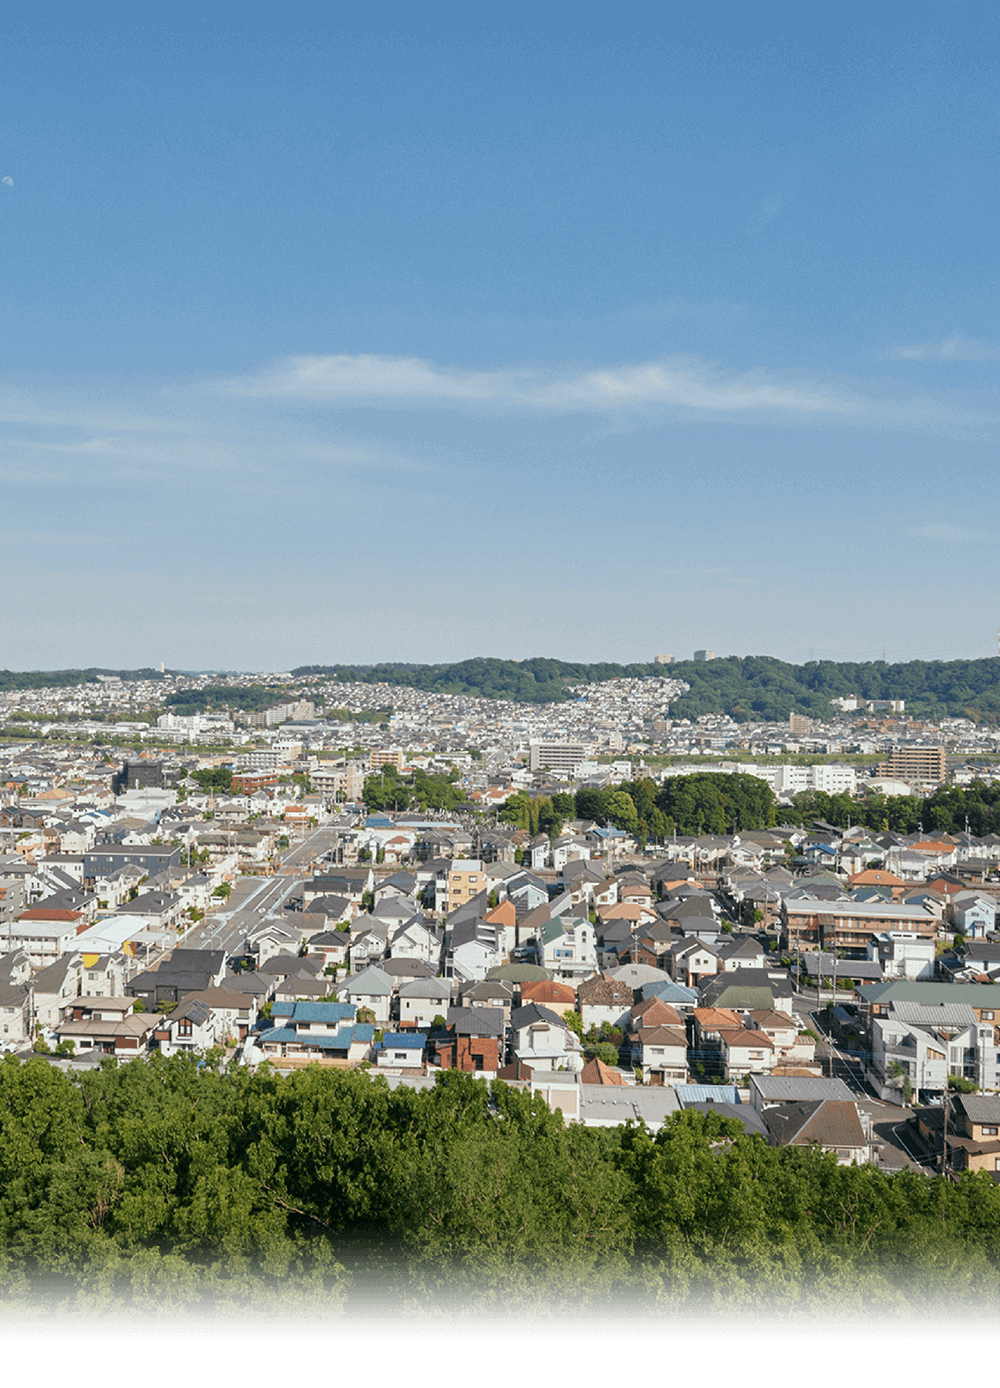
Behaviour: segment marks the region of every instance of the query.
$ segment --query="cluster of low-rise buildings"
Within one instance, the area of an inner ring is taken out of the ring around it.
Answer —
[[[704,753],[726,746],[785,752],[817,727],[761,742],[758,728],[709,719],[682,729],[668,720],[678,681],[616,681],[581,688],[573,703],[537,707],[314,680],[303,696],[246,716],[157,714],[174,750],[156,756],[115,753],[106,741],[58,739],[54,716],[155,708],[163,680],[29,693],[16,708],[49,735],[6,744],[0,759],[0,1049],[61,1048],[64,1064],[223,1047],[254,1064],[372,1066],[391,1083],[429,1084],[438,1069],[457,1068],[531,1087],[579,1122],[610,1123],[632,1115],[655,1127],[680,1106],[712,1102],[749,1119],[768,1084],[785,1084],[783,1103],[800,1106],[763,1123],[770,1140],[818,1131],[810,1105],[854,1105],[834,1151],[880,1157],[857,1092],[832,1093],[804,997],[818,983],[834,1006],[829,1028],[873,1091],[889,1103],[945,1100],[956,1077],[986,1097],[1000,1085],[1000,950],[996,930],[1000,837],[840,830],[830,825],[672,838],[649,851],[616,827],[575,819],[553,836],[516,830],[488,814],[512,795],[705,770]],[[949,728],[871,741],[885,759],[876,778],[854,765],[715,761],[712,768],[760,775],[782,800],[807,789],[856,794],[864,781],[919,792],[962,772],[955,756],[981,744],[960,719]],[[242,877],[280,872],[285,851],[322,825],[323,852],[277,906],[226,951],[189,947],[190,931]],[[457,771],[469,802],[459,813],[365,813],[359,802],[366,776],[382,767]],[[650,767],[641,749],[673,744],[692,760]],[[194,771],[232,769],[231,791],[205,790]],[[357,721],[323,720],[323,708],[354,709]],[[234,744],[229,754],[197,748],[225,734]],[[846,744],[820,730],[835,753]]]

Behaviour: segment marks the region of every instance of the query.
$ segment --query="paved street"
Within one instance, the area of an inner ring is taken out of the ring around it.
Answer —
[[[248,877],[239,880],[225,909],[208,916],[188,934],[183,942],[183,948],[225,950],[228,956],[241,949],[249,930],[268,915],[279,911],[284,900],[294,889],[298,879],[291,874],[264,878]]]
[[[927,1170],[926,1164],[914,1148],[907,1124],[913,1113],[912,1108],[904,1108],[879,1100],[865,1077],[860,1059],[838,1047],[826,1034],[824,1010],[817,1008],[815,994],[795,993],[793,1007],[802,1024],[820,1035],[815,1052],[825,1074],[842,1079],[854,1095],[859,1108],[871,1118],[873,1134],[881,1146],[884,1160],[893,1168],[914,1167]]]
[[[236,880],[230,900],[220,909],[209,915],[189,932],[182,943],[184,948],[222,949],[230,956],[241,949],[249,930],[260,923],[269,915],[280,914],[284,902],[298,887],[303,869],[312,871],[320,857],[329,849],[336,831],[328,828],[318,828],[284,853],[278,873],[271,877],[247,876]]]

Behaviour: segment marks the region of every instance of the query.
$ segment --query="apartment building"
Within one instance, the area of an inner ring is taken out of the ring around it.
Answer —
[[[589,744],[573,742],[555,742],[529,741],[529,771],[535,772],[545,769],[555,772],[573,774],[581,762],[585,762],[592,754],[592,748]]]
[[[871,937],[890,931],[905,932],[914,937],[934,939],[937,929],[937,918],[923,906],[879,901],[866,902],[796,899],[783,901],[781,907],[782,933],[785,947],[790,950],[811,950],[818,947],[827,951],[846,950],[856,959],[867,959]]]
[[[992,1023],[979,1021],[970,1005],[959,1003],[927,1003],[901,1001],[894,1004],[888,1017],[872,1019],[872,1068],[878,1085],[885,1087],[904,1076],[909,1078],[914,1093],[943,1094],[949,1075],[956,1075],[976,1083],[981,1089],[996,1090],[998,1082],[997,1054]]]
[[[897,778],[910,784],[940,784],[946,779],[946,753],[944,747],[894,747],[886,759],[878,764],[876,776]]]

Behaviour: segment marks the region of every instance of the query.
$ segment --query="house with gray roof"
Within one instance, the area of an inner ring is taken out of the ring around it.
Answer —
[[[163,1020],[162,1016],[156,1009],[138,1014],[129,1011],[124,1013],[105,1005],[112,1002],[121,1003],[122,999],[104,1000],[94,998],[86,1000],[94,1005],[86,1015],[60,1021],[54,1030],[57,1043],[72,1040],[76,1051],[116,1056],[121,1059],[134,1059],[148,1054],[153,1047],[155,1031]]]
[[[578,1038],[568,1028],[560,1016],[544,1006],[532,1003],[512,1010],[510,1021],[514,1059],[527,1063],[533,1069],[579,1071],[583,1069],[584,1059]]]
[[[749,1103],[760,1112],[778,1104],[830,1099],[836,1099],[853,1102],[853,1096],[843,1080],[801,1076],[779,1076],[751,1072],[749,1083]]]
[[[770,971],[747,968],[731,973],[722,973],[708,980],[700,989],[701,1006],[742,1011],[769,1008],[791,1014],[794,992],[792,981],[784,973],[774,976]]]
[[[390,1022],[391,1001],[395,990],[393,978],[375,966],[370,966],[358,974],[350,976],[337,990],[337,996],[346,1000],[356,1008],[369,1008],[374,1014],[376,1023],[383,1027]]]
[[[66,1010],[79,995],[81,979],[83,972],[83,956],[79,953],[70,953],[42,969],[34,977],[33,984],[35,1020],[45,1030],[51,1030],[66,1014]]]
[[[888,1016],[874,1017],[871,1024],[871,1063],[868,1077],[881,1097],[890,1102],[902,1102],[901,1080],[908,1079],[913,1092],[926,1099],[944,1095],[950,1075],[957,1075],[987,1090],[997,1090],[1000,1077],[993,1021],[978,1021],[971,1005],[955,1002],[927,1003],[899,1000],[894,1003]]]
[[[311,935],[306,942],[306,956],[321,959],[323,967],[342,966],[347,963],[351,940],[349,931],[324,930]]]
[[[32,1039],[34,1017],[32,1000],[33,992],[31,983],[0,983],[0,1049],[15,1049],[28,1043]]]
[[[462,982],[485,980],[490,970],[503,961],[503,928],[480,919],[462,920],[451,927],[446,948],[444,970],[445,974]]]
[[[578,916],[563,916],[551,919],[543,926],[537,937],[539,963],[552,971],[555,978],[571,982],[577,982],[593,974],[598,967],[594,926],[586,918]]]
[[[199,999],[188,997],[173,1012],[163,1018],[154,1032],[152,1046],[166,1056],[208,1049],[216,1045],[228,1035],[228,1028],[224,1020],[216,1015],[210,1005]]]
[[[398,992],[399,1022],[401,1029],[415,1028],[419,1030],[429,1030],[436,1016],[447,1017],[452,1001],[452,986],[450,980],[434,978],[420,978],[401,984]]]

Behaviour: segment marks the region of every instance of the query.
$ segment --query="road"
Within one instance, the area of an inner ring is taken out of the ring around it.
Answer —
[[[792,1001],[796,1016],[821,1037],[816,1048],[816,1054],[826,1073],[843,1080],[854,1096],[858,1106],[871,1120],[873,1135],[881,1146],[883,1159],[891,1168],[915,1167],[926,1170],[924,1163],[914,1151],[908,1131],[908,1122],[913,1116],[913,1110],[886,1103],[879,1099],[865,1077],[860,1058],[838,1047],[826,1033],[824,1010],[817,1009],[815,997],[796,992]]]
[[[188,932],[183,941],[183,948],[224,950],[228,957],[240,951],[250,930],[259,925],[270,915],[280,914],[283,903],[300,884],[302,868],[310,869],[329,848],[337,831],[326,828],[318,828],[283,854],[278,872],[272,877],[249,876],[238,879],[226,907],[214,912]]]

